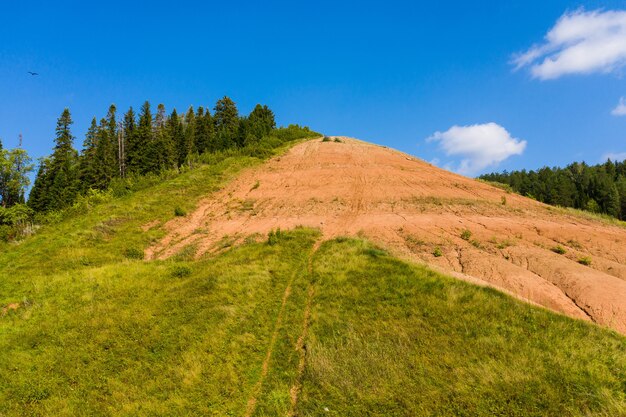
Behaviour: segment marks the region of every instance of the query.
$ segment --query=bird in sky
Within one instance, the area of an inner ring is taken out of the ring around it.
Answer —
[[[35,72],[28,71],[29,74],[33,76],[38,76],[39,74]]]

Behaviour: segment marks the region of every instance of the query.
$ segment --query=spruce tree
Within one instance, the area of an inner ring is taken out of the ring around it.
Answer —
[[[106,124],[107,140],[109,141],[108,152],[105,158],[112,166],[106,170],[110,173],[112,178],[120,175],[119,153],[118,132],[118,126],[116,118],[116,114],[117,110],[115,105],[111,103],[106,118]]]
[[[194,150],[200,154],[201,154],[207,151],[209,147],[209,143],[210,139],[209,134],[209,130],[207,125],[207,121],[204,116],[204,109],[201,105],[197,111],[194,119],[195,125],[194,133],[195,132]]]
[[[28,199],[28,206],[37,212],[45,212],[50,205],[50,199],[49,186],[51,182],[49,177],[50,173],[50,167],[51,161],[49,157],[39,158],[39,165],[36,177]]]
[[[186,162],[192,154],[194,150],[195,146],[195,126],[196,128],[195,117],[193,107],[190,107],[188,110],[184,119],[184,141],[178,147],[178,163],[180,167]]]
[[[176,167],[175,156],[175,147],[173,143],[173,138],[170,130],[168,127],[168,121],[165,114],[165,106],[159,103],[156,117],[155,118],[155,127],[151,149],[153,154],[151,171],[156,172],[171,169]]]
[[[109,126],[107,119],[101,119],[100,124],[96,132],[96,145],[94,165],[93,169],[95,175],[93,187],[97,189],[103,190],[107,188],[112,180],[117,175],[117,162],[115,156],[114,142],[111,138],[116,136],[116,132],[111,132]]]
[[[80,191],[84,192],[91,188],[94,188],[96,183],[96,174],[95,170],[96,158],[96,152],[98,129],[96,118],[94,117],[86,134],[79,160],[79,164],[78,173],[80,185]]]
[[[276,127],[274,113],[269,109],[267,105],[263,105],[257,104],[254,109],[249,115],[245,124],[246,128],[244,134],[244,144],[248,144],[253,142],[257,142],[262,138],[269,135]]]
[[[172,148],[171,160],[171,164],[174,168],[182,165],[180,158],[180,149],[184,146],[185,140],[184,130],[182,122],[175,108],[171,114],[167,121],[166,126],[169,135]]]
[[[205,121],[204,125],[206,130],[206,134],[208,138],[208,145],[205,151],[208,152],[214,152],[218,150],[218,144],[216,139],[214,123],[213,118],[208,108],[204,111],[204,117]]]
[[[122,129],[123,131],[122,148],[120,152],[121,156],[121,168],[122,176],[125,176],[129,166],[129,152],[132,154],[137,147],[136,140],[136,117],[132,107],[131,106],[124,116]]]
[[[77,152],[73,147],[73,142],[74,138],[71,132],[70,127],[73,123],[69,109],[65,108],[57,122],[55,144],[53,153],[50,160],[49,172],[46,176],[48,181],[47,188],[49,195],[49,204],[43,210],[57,210],[62,209],[72,204],[78,192]]]
[[[152,116],[149,103],[147,100],[142,106],[137,127],[133,135],[132,145],[130,141],[127,152],[128,171],[137,174],[145,174],[149,172],[150,168],[152,155],[148,155],[148,147],[153,138]]]
[[[217,137],[220,149],[225,149],[242,144],[238,137],[239,127],[239,117],[236,105],[229,97],[226,96],[216,102],[214,110],[214,114],[213,118]]]

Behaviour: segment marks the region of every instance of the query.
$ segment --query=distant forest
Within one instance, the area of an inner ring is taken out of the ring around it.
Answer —
[[[590,166],[583,162],[573,163],[564,168],[553,168],[545,167],[535,171],[519,171],[485,174],[480,179],[509,185],[515,192],[548,204],[585,210],[596,213],[603,213],[622,220],[626,220],[626,162],[614,162],[608,159],[606,163]]]
[[[71,131],[72,120],[70,110],[66,108],[58,118],[52,154],[39,160],[36,178],[27,200],[25,194],[30,185],[29,174],[36,168],[26,151],[20,147],[11,150],[3,149],[0,141],[0,240],[8,241],[18,236],[33,219],[62,211],[72,206],[82,196],[93,195],[106,190],[128,187],[134,179],[166,172],[190,169],[197,163],[210,162],[211,156],[244,154],[263,157],[268,155],[269,150],[287,141],[311,136],[315,132],[297,125],[277,129],[273,111],[266,106],[258,104],[248,116],[240,116],[235,103],[227,96],[216,102],[212,114],[208,108],[189,108],[183,116],[174,109],[168,116],[164,104],[159,104],[154,113],[148,100],[143,104],[137,116],[132,106],[120,119],[115,105],[111,105],[105,117],[98,120],[94,117],[84,139],[80,153],[74,146],[75,138]]]

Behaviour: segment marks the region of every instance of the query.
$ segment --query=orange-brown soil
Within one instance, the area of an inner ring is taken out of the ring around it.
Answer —
[[[341,138],[342,143],[315,140],[302,143],[260,167],[246,171],[226,187],[202,201],[192,215],[172,220],[164,226],[168,233],[162,240],[145,252],[149,259],[166,259],[192,244],[198,256],[219,249],[225,240],[237,241],[254,234],[266,234],[275,228],[288,229],[299,225],[319,228],[325,238],[359,235],[377,242],[400,256],[423,262],[440,271],[482,285],[492,286],[523,299],[579,319],[590,320],[626,334],[626,228],[548,206],[475,180],[454,174],[397,151],[347,138]],[[558,246],[566,249],[565,255],[550,250]],[[583,256],[591,259],[590,266],[578,262]]]

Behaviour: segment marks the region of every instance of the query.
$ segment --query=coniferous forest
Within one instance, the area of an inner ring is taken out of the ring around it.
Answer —
[[[307,128],[296,125],[277,129],[273,111],[266,106],[258,104],[248,116],[241,116],[234,101],[227,96],[217,101],[212,114],[208,107],[189,108],[183,115],[174,110],[167,115],[165,105],[159,104],[155,111],[147,100],[137,112],[132,107],[120,115],[115,105],[110,106],[105,116],[99,120],[94,117],[86,134],[80,152],[76,149],[70,110],[66,108],[58,119],[54,139],[53,152],[48,156],[40,159],[34,183],[27,200],[26,192],[30,185],[29,174],[36,168],[26,151],[20,147],[12,150],[4,150],[0,142],[0,240],[13,240],[28,232],[33,220],[51,213],[58,213],[70,207],[82,197],[116,189],[130,188],[135,179],[193,168],[194,164],[210,163],[212,156],[244,154],[262,157],[267,156],[269,150],[287,141],[310,136],[314,133]]]
[[[515,192],[548,204],[585,210],[596,213],[606,214],[622,220],[626,220],[626,162],[614,162],[608,159],[605,163],[591,166],[583,162],[573,163],[564,168],[553,168],[545,167],[535,171],[529,171],[525,170],[481,175],[480,179],[508,185]]]

